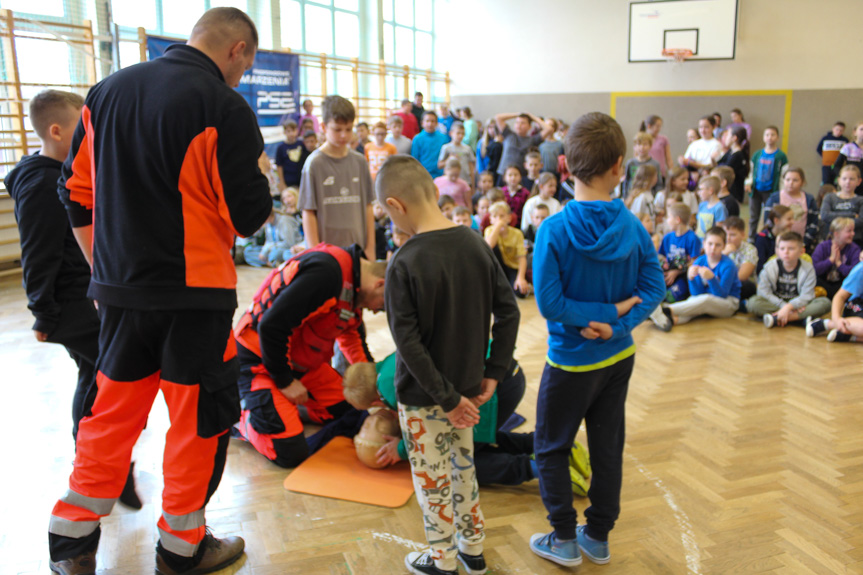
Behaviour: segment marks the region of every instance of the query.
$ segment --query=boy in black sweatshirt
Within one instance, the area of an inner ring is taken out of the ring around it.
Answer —
[[[15,204],[14,212],[19,229],[24,285],[28,300],[28,306],[35,319],[32,328],[37,341],[62,344],[78,366],[78,381],[72,404],[73,438],[77,436],[78,423],[89,411],[95,397],[95,366],[98,355],[99,319],[92,301],[86,297],[90,278],[90,268],[76,241],[66,215],[66,211],[57,194],[57,182],[62,164],[70,147],[73,133],[80,118],[84,100],[77,94],[55,90],[44,90],[31,100],[29,113],[32,124],[42,144],[41,149],[32,155],[23,157],[5,179],[6,187]],[[130,470],[121,501],[138,510],[142,506],[134,490],[134,478]]]
[[[437,207],[435,187],[426,169],[414,158],[398,155],[388,158],[376,177],[376,195],[395,225],[412,236],[390,260],[385,289],[385,306],[397,351],[395,383],[401,429],[407,440],[415,491],[423,514],[430,551],[409,553],[405,559],[406,568],[413,574],[457,574],[457,558],[471,574],[486,573],[483,554],[484,524],[480,508],[471,427],[479,421],[478,407],[491,398],[500,380],[506,375],[514,349],[519,320],[519,311],[510,286],[493,253],[476,233],[445,218]],[[488,356],[486,352],[490,327],[493,341]]]

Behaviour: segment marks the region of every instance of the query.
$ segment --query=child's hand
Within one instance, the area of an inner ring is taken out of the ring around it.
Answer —
[[[666,286],[669,287],[674,283],[679,275],[680,270],[669,270],[664,272],[664,277]]]
[[[521,294],[526,295],[529,290],[529,284],[525,278],[518,277],[514,283],[515,289],[519,291]]]
[[[280,390],[285,397],[292,403],[296,405],[302,405],[307,402],[309,398],[307,390],[300,380],[295,380],[290,385],[285,388]]]
[[[692,266],[688,269],[687,276],[689,280],[694,280],[696,276],[700,275],[699,274],[699,270],[701,266]]]
[[[593,340],[599,338],[599,333],[595,330],[589,327],[585,327],[580,330],[580,335],[588,340]]]
[[[849,324],[845,318],[839,318],[837,319],[832,319],[831,323],[835,329],[839,330],[839,332],[847,335],[851,335],[850,328]]]
[[[699,268],[698,275],[705,281],[709,281],[715,277],[714,273],[706,266],[700,266]]]
[[[618,318],[619,318],[625,315],[636,305],[642,302],[641,298],[637,296],[633,296],[629,298],[618,303],[614,304],[617,310]]]
[[[458,405],[452,410],[446,413],[447,418],[455,428],[460,429],[471,427],[479,422],[479,409],[467,398],[462,396]]]
[[[389,466],[397,463],[401,460],[398,453],[398,445],[400,441],[399,437],[385,435],[383,436],[387,443],[380,448],[376,453],[378,464],[385,466]]]
[[[498,381],[491,378],[483,378],[481,385],[481,394],[470,399],[476,407],[478,407],[490,400],[494,393],[498,384]]]
[[[782,306],[778,312],[776,312],[776,316],[778,325],[782,327],[786,326],[789,320],[789,316],[794,310],[793,306],[787,304]]]
[[[613,330],[610,324],[599,322],[595,322],[591,321],[587,329],[590,329],[597,333],[598,337],[604,340],[607,340],[611,338],[613,334]]]

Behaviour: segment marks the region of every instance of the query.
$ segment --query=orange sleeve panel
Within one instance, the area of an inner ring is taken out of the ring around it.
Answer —
[[[236,284],[236,272],[230,252],[236,231],[231,222],[225,203],[216,160],[218,135],[215,128],[209,127],[193,139],[188,148],[181,168],[178,187],[182,197],[182,209],[184,225],[184,252],[186,271],[186,285],[190,287],[233,288]]]
[[[93,210],[95,192],[93,184],[96,171],[93,152],[93,129],[90,110],[84,105],[81,121],[84,131],[83,139],[77,143],[77,147],[73,148],[74,152],[72,163],[72,174],[66,181],[66,187],[69,191],[69,197],[71,201],[78,204],[87,210]]]

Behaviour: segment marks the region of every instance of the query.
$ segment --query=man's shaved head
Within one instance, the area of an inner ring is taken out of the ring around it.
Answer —
[[[378,202],[385,206],[387,198],[396,198],[409,207],[425,203],[431,203],[436,204],[436,189],[433,181],[428,171],[415,158],[405,155],[396,155],[388,158],[379,171],[375,180],[375,189]]]
[[[246,41],[246,53],[256,50],[258,45],[258,35],[255,24],[249,16],[241,10],[230,7],[217,7],[206,11],[194,26],[189,39],[190,44],[200,44],[215,49],[232,45],[238,41]]]

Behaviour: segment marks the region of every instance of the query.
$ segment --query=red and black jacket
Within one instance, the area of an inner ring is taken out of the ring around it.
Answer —
[[[203,309],[234,309],[236,305],[236,274],[230,252],[234,235],[249,236],[259,229],[273,209],[268,183],[256,165],[264,146],[253,111],[239,94],[226,85],[217,65],[201,51],[186,45],[170,46],[163,57],[118,71],[90,89],[59,183],[59,192],[73,227],[93,226],[93,273],[88,295],[103,304],[140,310]]]
[[[360,259],[364,251],[357,245],[344,249],[323,243],[292,258],[270,273],[258,289],[251,304],[234,329],[238,345],[238,355],[241,364],[262,364],[280,389],[332,359],[335,340],[350,363],[373,361],[365,345],[361,310],[356,302],[360,281]]]

